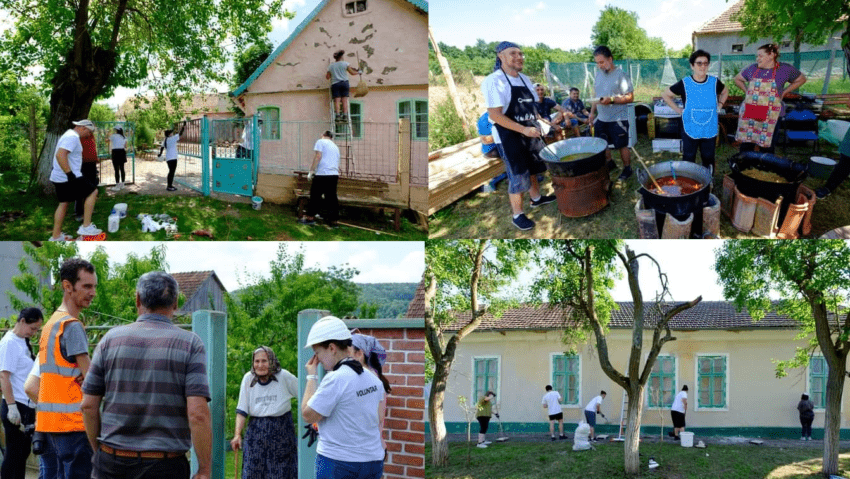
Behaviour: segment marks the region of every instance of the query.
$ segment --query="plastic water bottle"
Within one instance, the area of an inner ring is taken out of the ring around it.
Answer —
[[[114,233],[118,231],[119,227],[120,217],[117,213],[111,213],[108,218],[108,230],[110,233]]]

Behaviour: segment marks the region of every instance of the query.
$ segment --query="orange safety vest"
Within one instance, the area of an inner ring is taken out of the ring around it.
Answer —
[[[76,378],[82,374],[76,363],[70,363],[62,357],[60,346],[60,340],[67,325],[78,320],[63,312],[56,312],[43,328],[39,343],[40,382],[36,420],[36,430],[42,432],[61,433],[85,431],[80,405],[83,395]]]

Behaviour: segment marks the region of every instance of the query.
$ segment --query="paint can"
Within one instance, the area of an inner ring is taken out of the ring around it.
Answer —
[[[263,200],[263,198],[258,196],[253,196],[252,199],[252,206],[254,210],[260,210]]]
[[[693,447],[694,432],[691,432],[684,431],[679,433],[681,445],[683,447],[689,447],[687,448]]]

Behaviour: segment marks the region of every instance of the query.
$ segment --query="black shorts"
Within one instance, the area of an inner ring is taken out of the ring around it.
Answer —
[[[685,414],[680,412],[671,410],[672,421],[675,428],[685,428]]]
[[[613,145],[614,149],[619,149],[628,147],[629,139],[629,122],[625,120],[606,122],[598,120],[594,123],[594,136],[605,139],[609,145]]]
[[[476,418],[478,420],[480,427],[480,431],[478,431],[482,434],[487,434],[489,424],[491,417],[487,416],[480,416]]]
[[[86,199],[92,192],[96,190],[97,186],[88,179],[81,177],[74,178],[74,180],[60,183],[53,182],[55,187],[58,200],[61,203],[76,202],[74,201]]]
[[[331,90],[332,98],[336,98],[349,97],[350,91],[349,81],[341,81],[331,85]]]
[[[554,414],[549,415],[549,420],[551,421],[558,420],[562,420],[563,418],[563,414],[561,411],[560,413]]]

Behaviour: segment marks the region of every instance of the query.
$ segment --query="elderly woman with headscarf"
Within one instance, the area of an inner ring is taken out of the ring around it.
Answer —
[[[298,383],[296,377],[282,368],[271,347],[261,346],[253,352],[253,367],[242,379],[238,403],[234,437],[230,442],[234,452],[243,448],[241,434],[247,418],[251,418],[245,435],[242,479],[267,478],[297,478],[297,443],[291,411],[290,399],[298,395]]]
[[[375,337],[358,333],[352,333],[352,344],[354,348],[354,357],[363,365],[364,369],[368,370],[377,376],[380,380],[386,393],[391,393],[391,388],[389,383],[382,373],[382,368],[386,360],[387,355],[385,350]],[[379,404],[379,416],[382,446],[386,451],[386,445],[385,438],[383,433],[386,408],[386,396]]]

